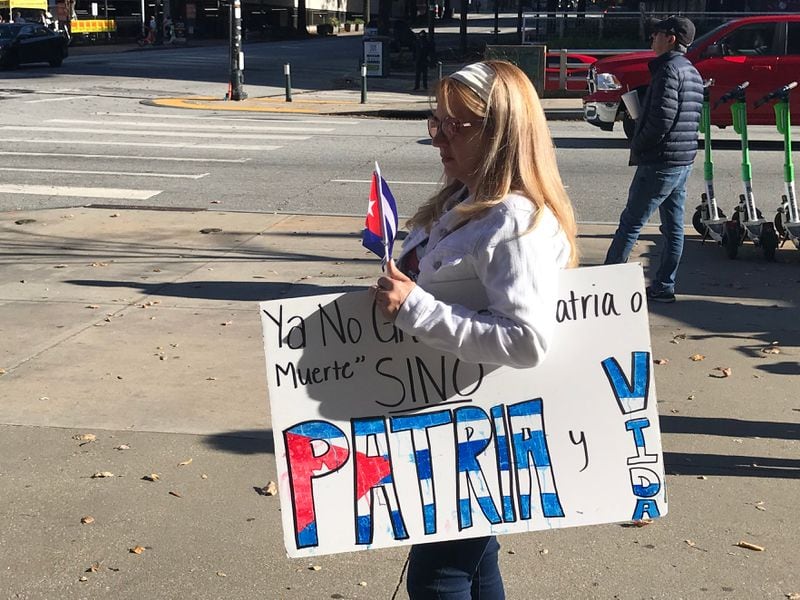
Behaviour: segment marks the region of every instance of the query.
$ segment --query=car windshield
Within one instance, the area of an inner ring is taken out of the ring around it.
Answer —
[[[720,30],[728,25],[730,23],[723,23],[700,37],[695,39],[689,47],[689,51],[705,44],[706,40],[717,33]]]

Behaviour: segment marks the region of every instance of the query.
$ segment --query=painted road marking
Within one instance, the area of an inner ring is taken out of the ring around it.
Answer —
[[[0,138],[0,142],[5,142],[25,144],[47,144],[56,145],[60,144],[79,145],[101,145],[143,147],[168,148],[197,149],[227,150],[236,151],[268,151],[280,149],[283,146],[265,145],[220,144],[183,144],[167,143],[145,142],[130,142],[95,140],[73,140],[31,139],[22,139]]]
[[[245,125],[240,128],[250,132],[265,131],[288,132],[306,132],[310,133],[335,131],[331,128],[303,127],[278,127],[272,126],[258,127],[254,127],[250,125]],[[181,129],[224,130],[231,130],[235,131],[239,129],[234,125],[214,125],[180,124]],[[97,120],[63,119],[48,119],[47,123],[98,124]],[[141,121],[137,122],[133,121],[103,121],[102,125],[127,126],[142,126]],[[148,122],[147,127],[175,127],[176,123],[156,122]]]
[[[44,173],[53,174],[86,174],[116,176],[149,177],[171,178],[198,179],[208,176],[210,173],[194,174],[178,174],[139,172],[105,171],[83,170],[47,169],[23,168],[5,167],[0,167],[0,171]]]
[[[185,162],[216,163],[245,163],[250,161],[250,158],[227,159],[213,158],[201,158],[150,156],[126,155],[90,154],[57,153],[55,152],[42,152],[0,151],[0,156],[30,156],[53,157],[85,158],[102,159],[111,159],[134,160]]]
[[[387,183],[393,185],[428,185],[433,186],[440,185],[440,182],[409,181],[405,181],[387,180]],[[370,184],[372,180],[336,179],[332,179],[331,182],[340,183]]]
[[[159,194],[162,190],[146,190],[115,188],[104,188],[34,185],[0,184],[0,194],[21,194],[51,196],[60,196],[138,200],[147,200]]]
[[[206,138],[212,136],[216,138],[266,140],[282,140],[301,141],[309,139],[309,136],[281,135],[264,134],[266,135],[250,134],[196,133],[197,132],[154,131],[105,129],[70,127],[54,129],[50,127],[40,127],[10,126],[0,126],[0,130],[15,131],[29,131],[55,133],[67,132],[72,133],[87,133],[105,135],[150,137],[151,136],[197,138]]]
[[[255,122],[262,123],[267,122],[308,123],[328,125],[352,125],[355,119],[343,120],[317,119],[304,117],[278,116],[272,117],[266,116],[257,118],[237,117],[182,115],[159,115],[139,113],[111,112],[106,113],[94,113],[100,116],[110,116],[127,117],[146,118],[192,120],[196,122],[201,121],[234,121]]]
[[[55,102],[71,100],[83,99],[94,98],[94,96],[82,95],[80,96],[67,96],[63,97],[51,98],[32,100],[27,100],[26,103],[34,103]]]

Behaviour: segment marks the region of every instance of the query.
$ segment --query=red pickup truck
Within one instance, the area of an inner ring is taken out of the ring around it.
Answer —
[[[695,40],[688,50],[686,55],[696,67],[704,80],[713,79],[714,83],[710,91],[712,124],[722,127],[732,124],[729,104],[714,108],[717,99],[740,83],[748,80],[748,124],[771,125],[775,123],[772,106],[768,103],[758,108],[753,107],[754,102],[771,91],[800,78],[800,14],[746,17],[725,23]],[[590,94],[583,98],[584,120],[609,132],[613,129],[615,121],[622,120],[625,133],[629,138],[633,135],[634,121],[628,114],[621,99],[622,94],[637,89],[641,99],[651,79],[647,64],[656,55],[651,51],[617,55],[597,61],[589,69],[588,82]],[[791,118],[794,123],[800,123],[800,97],[791,104]]]

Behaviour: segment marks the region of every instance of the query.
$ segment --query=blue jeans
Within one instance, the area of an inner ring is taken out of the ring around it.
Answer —
[[[629,189],[627,204],[620,217],[620,222],[607,253],[605,264],[615,264],[627,262],[630,253],[639,236],[640,231],[655,210],[659,210],[661,221],[660,231],[665,238],[665,242],[658,270],[652,281],[653,292],[665,291],[674,294],[675,280],[683,249],[684,237],[684,206],[686,194],[686,182],[692,169],[692,165],[662,168],[652,165],[639,165]]]
[[[407,590],[411,600],[504,600],[505,596],[502,579],[498,563],[498,553],[500,546],[495,537],[487,537],[414,545],[410,551],[407,584]]]

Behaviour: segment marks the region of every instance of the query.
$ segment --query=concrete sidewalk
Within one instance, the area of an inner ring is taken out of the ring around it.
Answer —
[[[223,598],[257,599],[393,598],[403,598],[404,550],[364,552],[294,561],[284,557],[277,497],[261,496],[256,490],[276,478],[257,302],[262,299],[361,288],[375,280],[379,266],[359,245],[360,218],[279,214],[77,209],[0,213],[0,307],[0,521],[2,589],[7,598]],[[694,236],[688,238],[677,304],[650,307],[654,357],[665,362],[655,367],[670,498],[669,516],[643,528],[609,525],[503,537],[502,561],[510,599],[613,598],[786,599],[800,595],[796,502],[800,472],[800,323],[800,251],[780,249],[777,263],[766,263],[750,245],[743,248],[736,262]],[[606,225],[581,225],[583,264],[600,264],[613,230]],[[653,259],[658,230],[649,227],[636,249],[636,258],[646,265]],[[759,552],[736,546],[741,540],[766,548]],[[93,434],[97,440],[75,439],[78,434]],[[716,367],[731,368],[727,378]],[[91,478],[102,471],[114,477]]]

